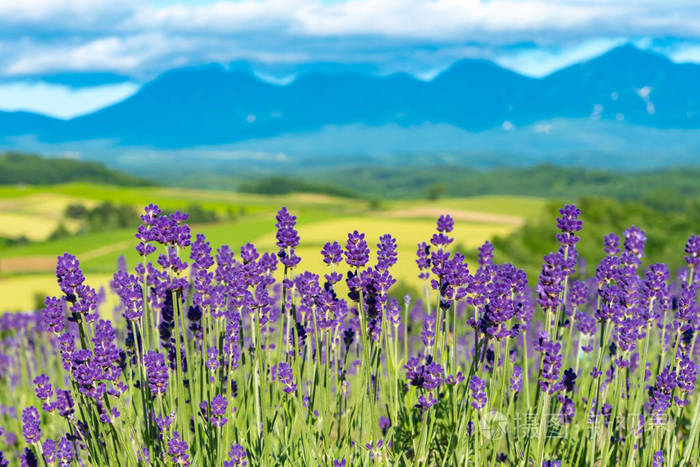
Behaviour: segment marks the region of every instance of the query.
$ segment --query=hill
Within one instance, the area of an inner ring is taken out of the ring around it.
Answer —
[[[153,185],[153,182],[145,180],[120,172],[106,168],[103,164],[69,159],[43,158],[37,155],[9,152],[0,154],[0,184],[26,184],[37,185],[61,183],[77,181],[129,186],[144,186]]]

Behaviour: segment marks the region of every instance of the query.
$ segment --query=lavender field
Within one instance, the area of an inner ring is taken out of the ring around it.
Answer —
[[[558,249],[545,256],[539,277],[529,277],[516,265],[494,263],[494,246],[488,241],[479,248],[475,264],[456,251],[452,233],[456,222],[447,212],[438,218],[434,234],[417,245],[413,272],[423,284],[422,293],[396,297],[397,243],[389,231],[371,246],[363,232],[350,231],[345,239],[329,239],[314,255],[327,266],[324,275],[305,271],[306,253],[300,258],[297,217],[284,207],[276,214],[276,249],[262,252],[250,243],[212,248],[204,235],[189,230],[187,213],[164,213],[156,205],[144,208],[134,242],[139,261],[131,271],[121,262],[106,294],[88,286],[78,258],[68,252],[57,258],[56,273],[60,294],[47,297],[40,312],[1,315],[0,412],[2,465],[330,465],[590,465],[697,465],[700,454],[700,400],[695,391],[700,346],[697,342],[700,235],[691,235],[686,244],[673,245],[685,265],[680,271],[645,261],[645,226],[632,226],[599,239],[603,258],[586,277],[576,247],[586,230],[577,207],[565,204],[556,217]],[[109,296],[118,297],[118,307],[107,306]]]

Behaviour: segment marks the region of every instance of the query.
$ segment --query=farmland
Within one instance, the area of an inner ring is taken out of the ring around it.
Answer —
[[[128,228],[66,236],[58,239],[47,240],[61,222],[71,233],[76,231],[77,223],[61,218],[67,206],[77,204],[89,207],[105,202],[128,205],[139,210],[151,201],[168,210],[186,210],[194,204],[219,216],[220,221],[193,225],[191,230],[204,233],[215,248],[225,243],[235,247],[251,241],[263,251],[274,251],[274,213],[284,204],[299,218],[301,242],[298,253],[303,259],[305,267],[317,272],[324,271],[319,252],[324,242],[331,238],[341,242],[349,232],[357,229],[366,233],[370,244],[375,244],[381,234],[391,233],[398,238],[399,265],[397,279],[413,287],[419,286],[414,263],[416,244],[429,238],[439,215],[448,212],[456,218],[455,236],[457,246],[474,251],[477,246],[496,235],[505,235],[519,228],[526,220],[536,218],[541,212],[547,200],[532,197],[494,196],[442,199],[438,201],[412,200],[374,202],[316,194],[268,195],[243,194],[230,192],[150,187],[129,187],[83,183],[71,183],[62,185],[0,187],[0,236],[11,237],[27,236],[31,243],[6,246],[0,249],[0,292],[3,308],[8,310],[25,309],[32,306],[35,295],[51,293],[55,289],[54,270],[56,256],[68,251],[78,256],[91,284],[97,286],[107,284],[120,256],[124,256],[130,268],[137,262],[137,255],[133,247],[134,229]]]

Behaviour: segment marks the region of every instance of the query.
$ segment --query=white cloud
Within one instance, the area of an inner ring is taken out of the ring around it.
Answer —
[[[700,35],[700,5],[686,0],[669,0],[662,5],[653,0],[368,0],[350,0],[331,2],[320,0],[254,0],[220,1],[201,4],[186,2],[149,2],[137,0],[121,0],[114,2],[99,0],[5,0],[0,3],[0,23],[10,25],[38,25],[48,31],[63,30],[99,30],[109,34],[119,31],[160,31],[195,32],[205,34],[236,34],[247,31],[266,31],[272,33],[328,37],[354,35],[432,39],[466,38],[488,42],[499,38],[481,36],[493,34],[530,39],[547,32],[589,37],[603,35],[676,35],[686,33],[695,36]]]
[[[131,95],[138,90],[138,85],[129,82],[88,88],[74,89],[59,85],[52,85],[44,83],[16,82],[0,84],[0,110],[11,111],[30,111],[60,118],[69,118],[91,112],[105,106],[118,102]]]
[[[29,48],[33,53],[25,53],[7,65],[2,72],[6,75],[22,75],[38,73],[43,71],[66,70],[86,71],[93,70],[115,70],[126,71],[135,69],[152,59],[156,59],[164,53],[170,53],[178,48],[178,40],[174,41],[161,34],[149,33],[127,37],[111,36],[99,38],[73,47],[66,45],[53,47],[45,46],[41,43],[35,43]],[[186,41],[186,46],[191,43]]]
[[[0,0],[0,74],[20,75],[61,70],[110,70],[150,76],[173,66],[240,59],[274,63],[325,61],[374,64],[383,71],[406,70],[425,78],[465,55],[495,59],[502,65],[532,76],[541,76],[569,64],[594,56],[630,38],[683,37],[688,47],[675,46],[666,51],[676,61],[700,61],[700,37],[700,3],[683,0],[669,0],[663,4],[652,0],[347,0],[329,2],[322,0],[243,0],[227,1],[159,0],[151,3],[144,0]],[[507,48],[513,44],[529,44],[518,49]],[[638,43],[653,48],[655,44]]]
[[[545,76],[557,70],[570,65],[593,58],[609,50],[626,42],[625,38],[613,39],[597,39],[587,40],[581,43],[557,48],[545,47],[534,47],[507,53],[494,60],[502,66],[532,77],[540,77]]]

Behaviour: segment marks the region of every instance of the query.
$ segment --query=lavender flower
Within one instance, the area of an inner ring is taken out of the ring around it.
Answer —
[[[133,275],[119,271],[113,275],[112,287],[119,297],[122,307],[122,313],[125,319],[132,321],[138,320],[143,314],[143,291],[138,279]]]
[[[293,268],[297,266],[301,260],[295,253],[295,247],[299,245],[300,238],[296,229],[296,216],[293,216],[288,212],[286,207],[282,207],[276,216],[276,222],[277,234],[276,232],[277,245],[280,249],[278,253],[281,262],[288,268]]]
[[[420,271],[418,277],[421,279],[429,279],[429,272],[431,264],[430,261],[430,247],[426,242],[418,244],[417,252],[417,257],[416,262]]]
[[[228,403],[226,396],[220,394],[213,397],[210,405],[212,416],[212,423],[217,427],[221,427],[226,424],[228,420],[225,416]]]
[[[45,459],[47,463],[52,464],[56,461],[56,442],[52,439],[46,439],[42,444],[42,448]]]
[[[441,249],[452,243],[455,240],[445,234],[452,231],[454,226],[454,221],[450,215],[442,215],[438,218],[437,225],[437,229],[438,233],[433,235],[431,239],[431,244]]]
[[[30,444],[35,443],[40,441],[41,435],[40,420],[38,411],[34,406],[29,406],[22,411],[22,432],[27,443]]]
[[[328,265],[333,265],[338,264],[342,262],[342,255],[343,251],[341,245],[337,242],[327,242],[324,246],[321,251],[323,258],[324,263]]]
[[[616,256],[619,252],[620,238],[612,232],[604,237],[604,250],[607,256]]]
[[[483,267],[489,266],[493,264],[494,251],[494,247],[492,243],[486,240],[483,245],[478,248],[478,264]]]
[[[176,413],[174,412],[169,413],[171,414],[167,414],[162,417],[156,415],[155,418],[156,423],[162,434],[168,431],[170,427],[174,422],[176,417]]]
[[[48,404],[44,404],[44,410],[51,412],[55,410],[64,418],[71,419],[74,413],[74,402],[70,391],[66,390],[56,389],[56,400]]]
[[[415,407],[421,410],[421,413],[424,413],[428,409],[433,406],[438,402],[434,397],[432,393],[428,393],[427,398],[425,394],[423,394],[419,397]]]
[[[387,270],[397,262],[396,241],[390,234],[386,234],[381,236],[377,245],[377,269],[383,270]]]
[[[144,363],[146,367],[147,376],[150,389],[155,394],[162,394],[166,391],[168,383],[168,368],[165,362],[165,356],[159,352],[149,351],[144,356]]]
[[[570,284],[569,297],[570,303],[575,307],[579,307],[586,304],[588,297],[588,287],[586,283],[582,281],[577,280],[573,280]]]
[[[37,398],[46,401],[52,397],[53,391],[49,378],[45,374],[41,374],[34,379],[33,382],[35,386],[34,388]]]
[[[543,354],[542,356],[541,377],[540,385],[543,391],[547,391],[551,393],[555,392],[558,388],[554,383],[557,381],[562,364],[561,343],[556,343],[551,340],[546,332],[542,331],[538,336],[538,340],[535,345],[535,349]]]
[[[187,443],[181,439],[179,432],[174,431],[172,437],[168,443],[168,453],[172,461],[178,465],[189,466],[189,456],[187,453],[189,447]]]
[[[512,374],[510,378],[510,390],[514,393],[520,392],[522,385],[522,368],[518,366],[514,366]]]
[[[565,276],[564,268],[565,260],[561,253],[550,253],[544,257],[544,261],[537,285],[538,304],[545,310],[555,311],[561,303],[561,295],[564,290],[563,280]]]
[[[444,381],[444,370],[438,363],[434,362],[431,356],[428,356],[423,363],[420,359],[415,357],[409,358],[405,366],[407,379],[411,385],[420,388],[430,391],[438,388]]]
[[[388,431],[391,426],[391,422],[388,418],[381,416],[378,423],[379,427],[382,431],[383,436],[387,436],[386,435]]]
[[[700,265],[700,235],[693,234],[689,238],[685,246],[684,251],[686,254],[685,259],[690,269],[696,268],[699,263]]]
[[[290,366],[286,363],[282,362],[273,367],[271,371],[273,381],[276,379],[286,386],[282,389],[286,393],[293,393],[296,389],[296,385],[293,380],[293,372]]]
[[[386,308],[386,314],[388,321],[394,325],[394,327],[398,327],[400,323],[401,319],[401,314],[400,316],[401,308],[395,298],[391,298]]]
[[[38,460],[33,450],[29,447],[25,447],[24,451],[20,456],[20,467],[38,467]]]
[[[353,233],[349,233],[345,249],[346,262],[350,266],[355,268],[364,266],[369,260],[369,249],[365,240],[365,234],[354,231]]]
[[[431,314],[425,317],[423,328],[421,334],[422,341],[426,348],[430,348],[434,344],[435,334],[436,319],[434,315]]]
[[[210,371],[216,371],[219,366],[219,358],[218,351],[217,347],[213,346],[207,350],[207,357],[206,365]]]
[[[245,460],[247,456],[246,452],[241,445],[234,442],[231,446],[229,452],[229,461],[224,461],[223,467],[233,467],[240,466],[242,467],[247,465],[247,461]]]
[[[672,393],[678,384],[674,372],[670,371],[670,366],[666,366],[657,377],[656,384],[649,389],[649,399],[646,404],[646,406],[652,414],[655,423],[660,424],[666,411],[672,405]]]
[[[577,218],[582,212],[574,205],[565,205],[564,208],[559,210],[560,215],[557,219],[557,227],[562,232],[556,235],[557,240],[563,245],[572,247],[581,239],[574,234],[581,230],[583,222]]]
[[[298,233],[295,229],[296,223],[296,216],[292,216],[288,211],[286,207],[282,207],[276,215],[276,219],[277,223],[275,225],[277,229],[276,237],[277,239],[277,246],[283,249],[296,247],[299,243],[299,238]]]
[[[486,382],[477,376],[475,374],[469,383],[469,387],[471,391],[472,398],[474,399],[471,404],[475,409],[480,410],[485,406],[487,402],[486,387]]]
[[[564,424],[568,424],[572,422],[575,414],[575,405],[572,399],[566,396],[560,394],[556,397],[561,406],[559,416],[560,421]]]
[[[205,236],[198,232],[194,242],[192,242],[190,252],[190,258],[193,262],[193,264],[196,268],[205,270],[214,265],[214,261],[211,255],[211,247],[209,242],[207,242]]]
[[[73,302],[75,299],[76,288],[84,282],[85,278],[79,266],[79,262],[75,256],[65,253],[64,255],[57,258],[56,276],[58,280],[58,283],[62,291],[66,296],[69,301]]]
[[[632,256],[638,264],[643,256],[644,247],[647,239],[644,231],[633,225],[624,232],[624,243],[625,253],[632,255]]]
[[[58,334],[64,330],[65,312],[65,297],[58,298],[54,297],[46,297],[45,302],[45,307],[43,310],[43,321],[47,329],[52,332]]]
[[[437,225],[437,231],[442,232],[448,233],[453,231],[454,226],[454,222],[453,218],[449,215],[442,215],[438,218]]]
[[[75,456],[72,443],[64,435],[59,442],[56,448],[56,458],[58,465],[63,466],[70,466]]]
[[[686,394],[686,401],[694,393],[695,385],[698,373],[698,365],[694,363],[691,359],[684,355],[678,364],[677,375],[677,386],[680,391]],[[676,400],[680,402],[680,399]]]
[[[557,460],[548,460],[542,462],[542,467],[561,467],[561,461]]]

